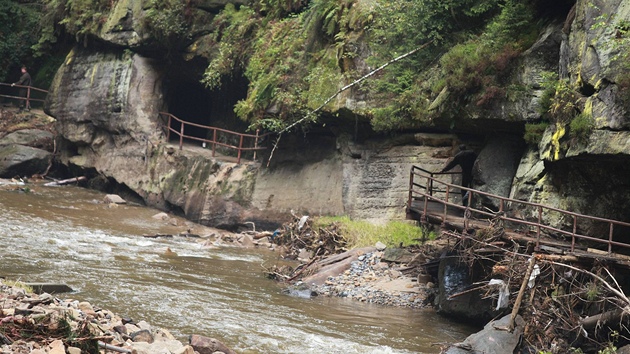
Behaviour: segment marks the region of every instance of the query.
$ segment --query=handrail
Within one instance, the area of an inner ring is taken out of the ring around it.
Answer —
[[[258,130],[256,130],[256,134],[250,134],[234,132],[226,129],[189,122],[183,120],[167,112],[159,112],[160,117],[167,117],[168,119],[167,123],[163,125],[163,127],[167,136],[167,142],[170,138],[170,131],[179,136],[179,149],[182,150],[184,138],[208,143],[212,145],[212,156],[215,157],[216,146],[220,146],[238,150],[237,159],[237,164],[240,164],[241,156],[243,151],[254,151],[254,161],[256,158],[256,153],[257,151],[266,149],[266,147],[259,146],[259,139],[269,134],[260,135]],[[191,126],[199,128],[207,129],[212,132],[213,139],[206,139],[188,135],[185,134],[185,126]],[[239,137],[239,146],[236,146],[217,141],[217,132],[220,132],[237,136]],[[253,147],[248,147],[244,146],[245,138],[254,140]],[[173,120],[180,123],[180,130],[173,129],[172,126]]]
[[[32,97],[32,91],[43,93],[46,95],[48,94],[48,91],[43,89],[31,86],[18,85],[0,82],[0,86],[10,87],[14,87],[20,89],[26,89],[26,96],[17,96],[0,94],[0,97],[2,97],[26,101],[25,108],[31,108],[30,101],[40,102],[44,102],[45,98],[41,99]]]
[[[630,244],[613,241],[614,226],[630,228],[630,223],[598,217],[581,214],[553,207],[531,202],[504,197],[438,180],[435,176],[454,173],[435,173],[413,165],[410,174],[410,183],[409,198],[407,206],[411,207],[414,199],[424,199],[422,218],[426,219],[429,201],[433,201],[444,205],[443,220],[446,220],[447,211],[448,207],[464,210],[464,224],[466,225],[470,217],[474,214],[490,217],[494,219],[536,228],[536,248],[542,244],[554,244],[541,239],[542,231],[556,233],[564,236],[571,237],[571,252],[575,251],[576,241],[583,240],[606,244],[608,248],[608,254],[612,253],[612,246],[630,248]],[[595,235],[582,235],[577,232],[578,220],[594,221],[608,224],[608,234],[606,239],[595,237]],[[542,217],[545,212],[555,212],[572,219],[572,231],[563,230],[543,223]],[[534,208],[537,213],[537,221],[530,221],[509,216],[505,208],[509,204],[512,208],[516,205]],[[470,206],[474,194],[497,200],[499,204],[499,209],[496,213],[474,208]],[[452,189],[468,191],[468,202],[466,207],[448,200]],[[442,186],[443,190],[435,190],[435,185]],[[424,185],[415,178],[426,181]],[[440,196],[443,192],[445,197]]]

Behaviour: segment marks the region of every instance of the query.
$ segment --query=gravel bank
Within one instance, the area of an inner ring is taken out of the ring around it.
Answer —
[[[349,269],[337,276],[329,277],[323,285],[314,285],[310,288],[320,295],[346,297],[363,302],[391,306],[400,306],[414,308],[420,308],[430,306],[436,292],[436,288],[432,282],[418,283],[418,277],[412,277],[404,275],[399,264],[382,261],[383,251],[376,251],[359,256],[357,260],[352,262]]]

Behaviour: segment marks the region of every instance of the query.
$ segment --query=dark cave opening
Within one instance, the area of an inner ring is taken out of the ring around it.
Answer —
[[[200,125],[216,127],[242,133],[246,132],[247,124],[238,118],[234,111],[234,105],[240,100],[246,97],[248,86],[248,80],[241,75],[223,81],[220,89],[214,90],[209,90],[197,80],[182,76],[172,75],[167,81],[167,95],[166,102],[169,113],[184,121]],[[205,128],[185,125],[184,135],[200,138],[213,138],[210,130]],[[179,132],[181,127],[180,122],[172,121],[171,128]],[[170,141],[179,141],[179,135],[170,133]]]

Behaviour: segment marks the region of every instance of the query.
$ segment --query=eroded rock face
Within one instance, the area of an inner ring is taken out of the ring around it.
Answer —
[[[514,182],[511,195],[515,198],[543,204],[579,213],[624,221],[630,220],[630,215],[619,206],[628,204],[627,181],[630,142],[628,114],[627,72],[623,49],[628,41],[617,32],[618,24],[630,21],[630,2],[621,0],[615,0],[592,6],[584,2],[577,2],[576,14],[562,46],[559,72],[574,85],[581,96],[575,103],[577,109],[592,118],[593,128],[583,136],[578,136],[568,123],[553,123],[547,129],[538,146],[530,147],[521,161]],[[554,226],[570,230],[573,226],[570,218],[545,212],[543,219]],[[595,233],[607,237],[608,231],[596,222],[580,222],[577,226],[578,232]],[[615,230],[615,239],[624,239],[623,230]],[[534,218],[533,212],[520,210],[523,217]],[[605,20],[611,13],[610,20]]]
[[[48,111],[59,120],[58,129],[65,139],[61,160],[67,164],[96,171],[131,189],[152,206],[181,210],[188,218],[212,226],[234,225],[248,219],[264,223],[291,211],[328,214],[343,214],[379,222],[403,217],[408,187],[409,167],[415,164],[433,172],[441,169],[456,139],[432,136],[395,142],[369,141],[357,143],[339,133],[316,147],[293,145],[275,155],[271,168],[259,170],[257,165],[243,168],[227,162],[218,162],[203,154],[168,152],[158,119],[158,110],[166,105],[165,70],[155,61],[122,49],[74,49],[60,70],[51,89]],[[616,83],[623,81],[624,69],[619,60],[619,46],[610,41],[615,23],[630,19],[628,1],[616,0],[595,8],[579,1],[572,25],[551,24],[542,32],[538,41],[518,59],[519,64],[507,81],[525,90],[523,94],[508,95],[486,107],[471,107],[458,129],[483,137],[478,176],[482,189],[493,193],[599,215],[628,217],[611,209],[628,198],[613,203],[588,191],[595,184],[610,184],[610,191],[597,188],[605,197],[625,186],[621,172],[607,178],[592,169],[625,164],[629,145],[624,88]],[[583,111],[592,113],[597,129],[585,140],[575,139],[566,125],[552,125],[539,146],[527,151],[516,169],[520,151],[520,135],[513,138],[514,145],[496,144],[495,133],[507,131],[521,133],[524,122],[539,119],[542,73],[556,72],[578,84],[583,97],[578,103]],[[123,48],[140,49],[149,41],[142,19],[145,14],[140,2],[119,1],[101,30],[100,39]],[[334,101],[335,109],[360,110],[370,106],[369,97],[356,96],[349,89]],[[339,65],[364,71],[364,58],[370,49],[356,37],[356,57]],[[228,2],[211,0],[197,3],[194,10],[206,12],[209,18]],[[192,44],[179,60],[212,56],[212,48],[205,50]],[[616,15],[609,26],[594,26],[603,13]],[[209,36],[203,24],[199,24],[191,43]],[[592,164],[603,157],[607,164]],[[447,91],[442,102],[449,101]],[[573,176],[568,182],[563,176]]]
[[[594,7],[582,2],[577,5],[576,17],[571,28],[568,44],[570,48],[568,64],[571,81],[579,85],[583,94],[587,97],[584,104],[587,111],[592,113],[598,128],[606,128],[616,130],[629,128],[627,97],[627,93],[622,93],[622,89],[618,84],[624,81],[627,76],[627,70],[624,66],[626,61],[623,55],[624,47],[620,44],[628,39],[619,38],[615,28],[620,24],[630,20],[630,4],[623,0],[613,0],[599,3]],[[602,19],[612,14],[610,22]]]

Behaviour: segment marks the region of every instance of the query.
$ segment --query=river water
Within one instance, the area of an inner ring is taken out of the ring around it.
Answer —
[[[229,247],[210,248],[202,245],[198,239],[181,237],[165,238],[146,238],[141,235],[176,234],[194,226],[181,219],[178,227],[151,217],[159,211],[149,208],[129,205],[112,208],[101,202],[104,194],[76,187],[51,187],[35,186],[32,193],[0,190],[0,276],[31,282],[51,282],[66,283],[77,291],[60,296],[86,301],[137,321],[144,320],[154,326],[166,328],[185,343],[191,333],[217,338],[240,353],[440,353],[435,343],[462,341],[474,329],[444,320],[431,310],[416,310],[375,306],[346,299],[319,297],[304,299],[285,295],[278,284],[265,278],[262,266],[279,262],[277,253]]]

